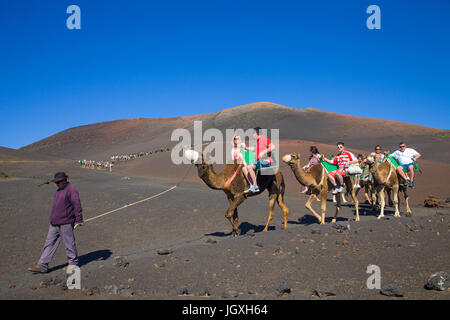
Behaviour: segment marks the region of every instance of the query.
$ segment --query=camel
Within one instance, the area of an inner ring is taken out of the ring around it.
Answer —
[[[364,189],[364,197],[370,206],[371,206],[373,211],[377,209],[377,203],[379,203],[379,199],[377,199],[376,191],[375,188],[373,180],[372,174],[370,173],[369,166],[368,166],[363,169],[363,173],[365,180],[361,180],[360,184],[362,185],[362,188],[356,190],[356,195],[357,197],[359,192],[363,187]],[[388,196],[388,200],[389,206],[393,206],[393,202],[391,196],[391,190],[388,188],[386,188],[386,192]],[[379,158],[375,158],[375,160],[379,161]],[[368,157],[364,157],[364,161],[366,158]]]
[[[208,164],[207,157],[203,152],[201,162],[199,160],[200,154],[193,150],[186,150],[184,154],[186,158],[196,165],[199,177],[204,181],[206,185],[215,190],[223,190],[228,198],[229,206],[225,213],[225,217],[228,219],[232,226],[232,237],[239,235],[241,230],[238,227],[238,212],[237,207],[245,201],[249,197],[261,194],[264,190],[268,190],[269,194],[269,211],[266,225],[263,231],[267,231],[270,223],[273,217],[273,212],[276,201],[283,212],[284,218],[284,229],[287,229],[287,222],[289,210],[283,199],[285,190],[285,184],[283,176],[280,171],[273,175],[257,175],[257,183],[261,192],[254,193],[250,192],[244,195],[244,191],[250,186],[242,171],[243,164],[239,163],[235,160],[233,163],[225,164],[222,172],[216,173],[213,168],[212,164]]]
[[[364,188],[364,196],[368,203],[371,207],[373,211],[375,211],[379,205],[379,198],[377,197],[377,193],[373,182],[368,180],[366,181],[361,181],[361,183]],[[391,193],[392,190],[388,187],[386,187],[385,190],[388,197],[388,202],[389,206],[393,206],[394,205],[392,200]],[[356,189],[356,197],[358,194],[360,189]]]
[[[305,205],[308,210],[317,218],[320,224],[325,224],[325,216],[327,196],[328,192],[333,188],[331,183],[328,180],[327,172],[325,168],[322,164],[318,164],[312,167],[308,173],[301,167],[300,158],[300,154],[296,153],[283,155],[282,161],[289,165],[295,176],[300,183],[310,188],[311,194]],[[349,177],[345,177],[344,181],[348,190],[351,190],[352,198],[355,204],[356,212],[356,217],[355,221],[360,221],[358,207],[359,203],[356,197],[353,187],[353,180]],[[312,202],[320,195],[321,202],[321,215],[317,214],[311,206]],[[335,223],[338,214],[340,210],[342,197],[337,195],[336,199],[337,201],[335,215],[331,222]]]
[[[375,160],[374,156],[370,155],[365,160],[368,165],[369,165],[369,169],[373,177],[375,190],[376,190],[380,204],[380,213],[377,219],[381,219],[384,215],[384,205],[385,207],[384,192],[385,188],[391,189],[393,193],[393,201],[395,209],[394,217],[400,217],[399,206],[399,191],[403,191],[406,202],[406,208],[408,215],[413,214],[409,206],[408,196],[406,187],[400,184],[400,180],[393,164],[387,159],[381,163]]]

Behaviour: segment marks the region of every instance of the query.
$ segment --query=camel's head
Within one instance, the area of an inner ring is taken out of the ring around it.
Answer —
[[[282,157],[282,161],[290,165],[291,164],[293,164],[297,162],[300,164],[300,154],[298,153],[290,153],[292,154],[287,154]]]
[[[370,167],[374,165],[375,161],[375,156],[372,154],[369,155],[365,158],[364,163],[368,164],[369,166]]]
[[[202,154],[194,150],[189,149],[184,151],[184,155],[187,159],[191,161],[191,163],[196,165],[198,172],[199,177],[203,177],[207,171],[208,166],[209,166],[207,162],[209,158],[208,155],[203,152]]]
[[[200,155],[197,151],[189,149],[184,151],[184,155],[187,159],[191,161],[191,163],[197,163],[200,157]]]

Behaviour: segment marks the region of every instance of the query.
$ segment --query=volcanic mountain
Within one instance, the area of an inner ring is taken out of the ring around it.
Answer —
[[[24,147],[20,150],[73,159],[108,159],[110,155],[150,151],[155,148],[172,146],[179,142],[171,142],[171,133],[178,128],[184,128],[192,132],[194,121],[201,120],[203,131],[209,128],[216,128],[225,133],[225,128],[234,129],[241,128],[245,130],[257,126],[269,129],[279,129],[280,140],[305,140],[334,145],[338,141],[344,141],[349,147],[371,151],[378,143],[386,150],[395,150],[400,140],[421,152],[424,159],[435,160],[450,163],[450,130],[437,129],[390,120],[360,117],[327,112],[312,108],[296,109],[269,102],[256,102],[208,114],[171,118],[144,118],[110,121],[71,128]]]
[[[58,160],[58,158],[40,153],[36,153],[23,150],[18,150],[4,147],[0,147],[0,162],[24,162],[47,161],[51,161]]]

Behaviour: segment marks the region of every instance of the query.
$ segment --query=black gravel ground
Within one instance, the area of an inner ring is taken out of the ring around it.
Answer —
[[[79,190],[86,219],[158,193],[172,186],[174,182],[130,177],[126,180],[121,174],[75,168],[69,163],[61,162],[50,166],[40,163],[37,167],[19,170],[12,165],[1,169],[21,179],[0,181],[0,273],[0,299],[281,299],[450,299],[450,291],[425,290],[424,286],[429,276],[438,271],[450,272],[450,208],[435,208],[413,207],[413,217],[406,217],[402,206],[402,218],[393,218],[393,208],[387,208],[386,218],[380,221],[366,205],[361,205],[361,222],[355,222],[353,205],[344,206],[336,225],[329,223],[335,207],[329,200],[327,210],[327,224],[320,226],[304,207],[306,196],[287,197],[286,202],[290,209],[288,229],[283,230],[281,209],[277,208],[269,232],[261,232],[266,222],[268,207],[268,195],[250,198],[239,207],[241,236],[230,239],[231,227],[224,215],[228,203],[223,192],[212,190],[202,184],[184,183],[169,193],[90,222],[75,230],[80,258],[82,281],[82,290],[68,290],[65,286],[66,276],[63,268],[66,262],[63,244],[57,251],[49,273],[36,275],[29,273],[26,268],[37,263],[48,228],[48,219],[53,195],[56,189],[54,185],[36,186],[53,172],[63,169],[70,172],[70,180]],[[395,284],[404,297],[389,297],[380,294],[380,290],[367,288],[367,266],[372,264],[381,267],[381,285]]]

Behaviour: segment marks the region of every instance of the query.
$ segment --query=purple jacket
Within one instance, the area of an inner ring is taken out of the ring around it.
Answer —
[[[78,191],[68,182],[65,185],[57,190],[54,197],[50,219],[50,223],[53,225],[74,224],[73,223],[83,222],[82,209]]]

